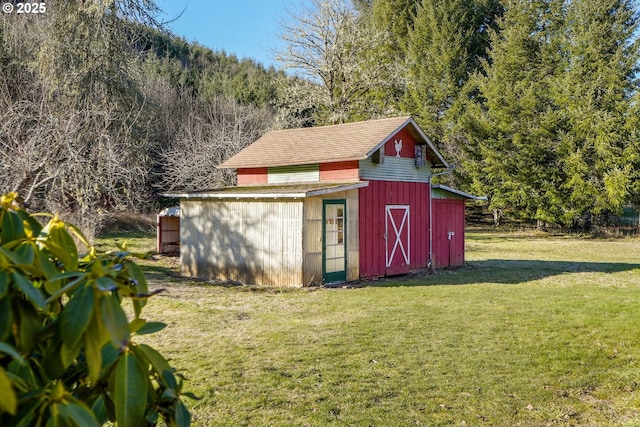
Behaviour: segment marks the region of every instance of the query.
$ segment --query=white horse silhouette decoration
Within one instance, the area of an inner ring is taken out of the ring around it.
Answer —
[[[401,140],[395,140],[394,142],[396,153],[396,157],[400,157],[400,153],[402,149],[403,143],[404,142],[400,139]]]

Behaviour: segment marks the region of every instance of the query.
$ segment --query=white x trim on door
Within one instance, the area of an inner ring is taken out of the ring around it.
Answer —
[[[395,240],[391,252],[389,252],[389,243],[386,244],[386,267],[390,268],[398,248],[400,248],[405,261],[406,265],[410,265],[410,256],[409,211],[410,206],[406,205],[386,205],[386,219],[385,223],[387,240],[389,237],[389,224],[391,224],[395,236]],[[399,210],[404,211],[400,225],[397,225],[392,212],[394,210]],[[406,249],[402,240],[403,232],[406,232]]]

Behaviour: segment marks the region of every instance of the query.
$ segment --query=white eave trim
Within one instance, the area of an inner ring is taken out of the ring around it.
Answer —
[[[212,191],[176,193],[165,193],[160,195],[167,197],[185,199],[288,199],[296,199],[305,198],[329,194],[361,188],[369,185],[368,180],[356,183],[332,186],[305,191],[293,192],[278,192],[277,190],[272,192],[257,192],[253,193],[245,191],[241,192],[226,191],[222,192]]]
[[[434,189],[440,189],[460,196],[469,199],[473,200],[486,201],[488,197],[481,196],[477,196],[464,192],[460,190],[454,189],[445,185],[439,184],[435,184],[431,186]]]
[[[306,197],[306,193],[302,192],[296,193],[280,193],[276,192],[270,193],[234,193],[230,192],[220,193],[211,193],[204,192],[200,193],[181,193],[161,194],[161,196],[184,199],[240,199],[275,198],[290,198],[294,199]]]
[[[366,187],[369,185],[369,181],[364,181],[360,182],[347,185],[328,188],[324,189],[312,190],[307,192],[307,197],[310,197],[322,195],[329,194],[337,192],[346,191]]]

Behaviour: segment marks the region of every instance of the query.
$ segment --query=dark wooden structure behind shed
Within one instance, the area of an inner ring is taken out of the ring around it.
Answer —
[[[163,210],[157,216],[157,252],[161,254],[177,254],[180,250],[180,207],[171,207]]]
[[[410,116],[329,126],[275,131],[268,133],[218,167],[238,169],[238,186],[169,194],[181,200],[181,262],[183,273],[187,275],[265,285],[298,286],[401,274],[422,268],[462,265],[464,261],[464,200],[474,196],[443,186],[432,187],[431,180],[435,170],[448,171],[452,169]]]

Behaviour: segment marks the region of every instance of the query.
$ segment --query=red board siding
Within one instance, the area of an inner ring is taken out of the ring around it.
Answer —
[[[238,186],[264,184],[268,183],[268,177],[267,168],[242,168],[237,170],[237,178]]]
[[[347,161],[345,162],[337,162],[320,164],[320,182],[351,182],[359,180],[359,165],[358,161]],[[268,184],[268,172],[267,168],[240,168],[238,171],[238,186]]]
[[[429,188],[428,184],[422,183],[383,181],[370,181],[369,186],[360,189],[359,199],[360,215],[359,237],[360,241],[360,276],[364,278],[382,276],[386,274],[386,257],[385,218],[387,205],[408,205],[410,210],[410,227],[409,231],[410,263],[409,268],[413,270],[426,267],[429,256],[429,222],[428,218]],[[395,238],[392,234],[389,238]]]
[[[400,152],[400,157],[411,158],[415,158],[415,141],[414,139],[406,128],[404,128],[391,138],[385,145],[385,150],[384,152],[386,156],[396,156],[395,142],[402,140],[402,148]]]
[[[442,199],[433,199],[433,210],[434,222],[433,235],[434,267],[438,268],[464,265],[464,244],[465,220],[464,216],[465,210],[465,205],[464,200]],[[455,233],[449,239],[449,232]]]
[[[323,182],[329,181],[334,182],[347,181],[347,182],[359,180],[359,161],[347,161],[343,162],[326,163],[320,164],[320,181]]]

